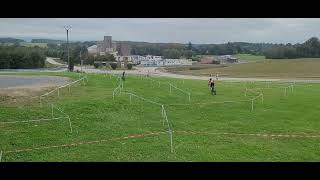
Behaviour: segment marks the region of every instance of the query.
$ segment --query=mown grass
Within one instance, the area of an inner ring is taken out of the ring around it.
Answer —
[[[196,65],[181,67],[167,67],[166,70],[176,73],[181,74],[203,76],[207,76],[210,74],[214,74],[218,73],[220,77],[249,77],[272,78],[305,78],[310,79],[315,78],[320,79],[320,58],[302,58],[300,59],[294,59],[272,60],[267,59],[265,60],[251,60],[254,62],[241,64],[217,65]]]
[[[37,47],[46,48],[47,48],[47,43],[34,43],[28,42],[24,42],[19,44],[22,46],[31,47],[39,46]]]
[[[47,98],[40,109],[38,99],[26,103],[0,104],[1,111],[0,116],[1,121],[13,121],[51,117],[51,103],[60,108],[71,117],[73,133],[69,133],[68,121],[64,119],[55,121],[1,125],[1,136],[0,147],[4,152],[2,161],[319,161],[320,138],[300,138],[218,135],[209,133],[256,133],[279,134],[296,134],[300,135],[309,134],[317,135],[320,129],[320,123],[317,118],[320,110],[318,91],[320,84],[294,86],[294,92],[288,91],[288,96],[284,96],[284,88],[288,84],[273,83],[267,84],[262,82],[252,83],[241,82],[237,83],[217,82],[217,96],[210,95],[206,81],[194,80],[182,80],[170,78],[153,78],[154,82],[149,79],[132,76],[127,77],[124,83],[124,91],[131,92],[148,99],[164,104],[168,116],[169,122],[173,129],[173,144],[174,152],[170,153],[170,141],[167,133],[137,138],[110,141],[94,144],[87,144],[71,147],[60,147],[27,152],[7,153],[5,151],[43,146],[57,145],[91,141],[154,132],[164,132],[168,129],[162,122],[160,107],[133,97],[130,105],[129,96],[124,94],[117,95],[113,101],[112,93],[117,85],[117,78],[108,76],[88,74],[89,82],[85,85],[80,84],[71,88],[71,93],[66,89],[61,91],[59,97],[55,94]],[[263,89],[264,99],[263,104],[259,98],[254,102],[254,111],[251,113],[251,102],[226,103],[214,104],[213,102],[245,100],[257,94],[248,92],[247,97],[243,96],[245,87],[249,88],[264,87],[273,87],[269,89]],[[18,73],[25,75],[52,75],[65,76],[75,79],[79,78],[77,73]],[[173,88],[171,94],[168,82],[187,92],[191,92],[191,103],[187,95]],[[185,134],[180,131],[207,132],[202,134]],[[54,117],[58,117],[62,114],[55,110]]]
[[[261,56],[248,54],[237,54],[234,56],[240,60],[242,60],[248,62],[254,62],[266,60],[265,56]]]

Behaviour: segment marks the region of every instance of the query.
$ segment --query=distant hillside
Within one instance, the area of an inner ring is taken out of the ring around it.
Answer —
[[[63,40],[59,40],[47,39],[33,39],[32,38],[31,43],[40,43],[55,44],[60,44],[65,43],[67,42]]]
[[[21,39],[11,38],[0,38],[0,43],[16,43],[25,42],[25,41]]]

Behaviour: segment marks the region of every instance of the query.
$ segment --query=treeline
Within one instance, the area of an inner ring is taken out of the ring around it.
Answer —
[[[48,43],[53,44],[60,44],[65,43],[67,42],[63,40],[59,40],[47,39],[33,39],[32,38],[31,43],[46,43],[50,44]]]
[[[155,55],[168,57],[172,58],[177,57],[182,57],[189,58],[193,57],[197,55],[230,55],[240,53],[259,55],[262,55],[263,50],[276,46],[276,44],[266,43],[255,43],[235,42],[231,43],[231,42],[223,44],[192,44],[190,41],[188,44],[170,43],[157,43],[135,42],[128,42],[131,47],[131,54],[136,55],[146,55],[150,54]]]
[[[293,44],[279,45],[272,48],[267,49],[262,53],[269,59],[285,59],[304,58],[316,58],[320,57],[320,42],[318,38],[314,37],[311,38],[302,44],[298,44],[292,45]]]
[[[13,44],[22,42],[26,42],[24,40],[13,38],[0,38],[0,43],[9,43]]]
[[[69,45],[70,61],[71,65],[78,64],[82,63],[81,62],[81,59],[83,60],[84,60],[84,64],[93,64],[95,60],[94,57],[88,54],[87,48],[93,44],[89,42],[75,42],[73,43],[69,43]],[[64,43],[60,45],[54,44],[47,44],[48,48],[44,50],[44,54],[49,57],[56,57],[66,62],[68,62],[68,50],[67,45],[68,44]],[[80,53],[81,51],[81,58],[80,60]]]
[[[43,68],[45,64],[45,60],[46,58],[41,48],[32,47],[14,46],[0,46],[0,69],[22,69],[39,68]]]

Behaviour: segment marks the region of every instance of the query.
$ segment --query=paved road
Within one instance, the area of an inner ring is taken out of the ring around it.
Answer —
[[[54,65],[65,66],[66,66],[66,64],[62,64],[54,60],[55,59],[51,57],[47,57],[46,60],[47,62]]]

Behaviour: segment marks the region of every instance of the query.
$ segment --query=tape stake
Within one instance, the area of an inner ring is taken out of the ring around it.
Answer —
[[[54,107],[53,109],[53,104],[51,104],[52,110],[52,119],[54,119],[54,109],[53,111]]]
[[[264,103],[264,97],[262,93],[261,96],[262,103]]]
[[[1,151],[0,154],[0,162],[2,162],[2,157],[3,151]]]
[[[71,121],[69,117],[70,116],[66,116],[68,117],[69,126],[70,130],[70,133],[74,132],[73,131]]]
[[[132,100],[131,93],[129,97],[130,99],[130,104],[132,104]]]
[[[164,115],[164,109],[163,105],[161,105],[162,109],[161,107],[161,114],[163,118]]]
[[[189,95],[189,103],[191,100],[191,96],[190,98],[191,94],[190,92]]]
[[[173,153],[173,137],[171,129],[170,132],[170,143],[171,149],[171,153]]]
[[[253,113],[254,105],[253,106],[254,102],[253,104],[254,100],[252,98],[251,103],[251,110]]]

